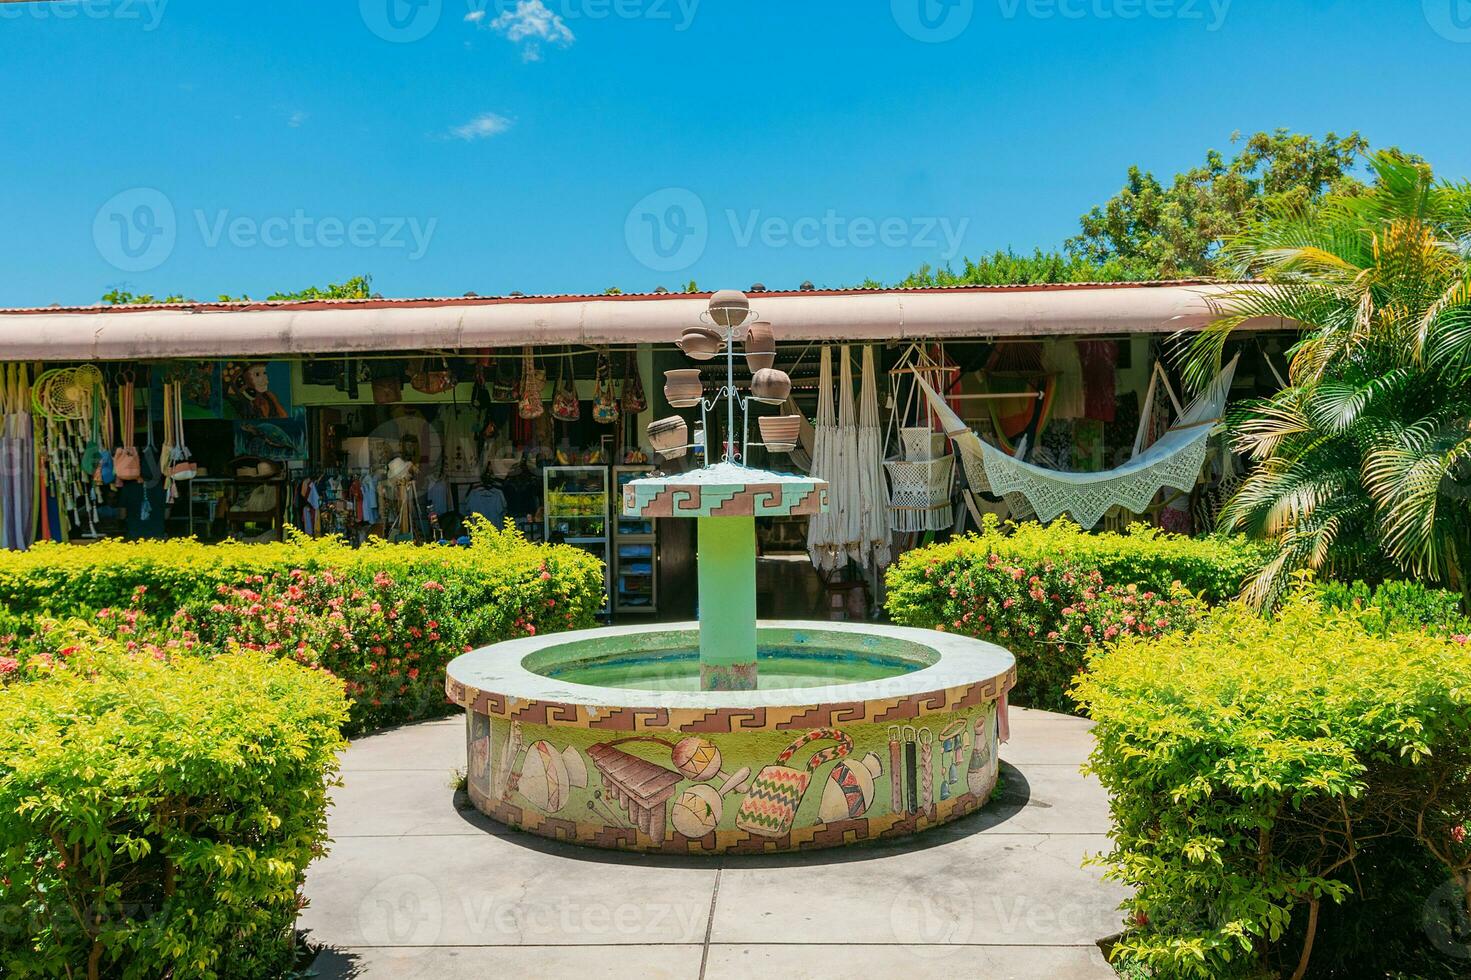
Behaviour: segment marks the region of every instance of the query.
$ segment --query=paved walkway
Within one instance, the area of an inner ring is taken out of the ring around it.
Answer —
[[[1013,708],[999,797],[983,811],[902,844],[801,855],[710,859],[623,856],[558,844],[506,830],[473,811],[458,810],[451,787],[454,771],[465,766],[462,718],[422,724],[359,740],[348,750],[330,821],[333,849],[309,874],[303,923],[313,941],[330,947],[316,960],[319,976],[376,978],[589,977],[611,978],[839,978],[862,974],[925,978],[1113,978],[1095,943],[1118,929],[1120,891],[1079,862],[1106,847],[1107,813],[1104,791],[1077,771],[1092,742],[1086,721]]]

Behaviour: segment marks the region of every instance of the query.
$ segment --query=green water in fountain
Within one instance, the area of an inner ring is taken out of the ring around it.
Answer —
[[[926,663],[903,657],[852,653],[843,650],[758,646],[757,657],[761,689],[798,689],[879,680],[903,675],[925,667]],[[701,689],[700,652],[697,647],[664,650],[653,654],[643,652],[551,666],[541,671],[545,676],[566,682],[614,688],[659,691],[697,691]]]

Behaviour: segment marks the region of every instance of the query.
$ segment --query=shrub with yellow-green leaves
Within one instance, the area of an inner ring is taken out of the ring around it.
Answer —
[[[1353,951],[1343,976],[1374,976],[1371,957],[1392,952],[1385,967],[1406,970],[1412,957],[1437,958],[1418,920],[1430,894],[1444,887],[1471,912],[1471,853],[1465,824],[1471,819],[1471,653],[1464,640],[1417,632],[1383,634],[1353,611],[1334,611],[1304,595],[1267,620],[1236,604],[1216,611],[1198,629],[1151,640],[1127,636],[1095,656],[1073,693],[1097,724],[1090,766],[1111,794],[1113,848],[1101,858],[1108,875],[1134,890],[1126,905],[1129,927],[1116,952],[1159,977],[1312,976],[1315,942],[1320,960]],[[1388,924],[1392,910],[1406,911],[1398,926]],[[1324,919],[1336,929],[1331,942],[1324,937]],[[1372,916],[1354,907],[1373,902]]]
[[[345,680],[352,703],[349,733],[429,717],[450,710],[443,693],[445,666],[466,650],[512,638],[591,627],[603,602],[603,569],[598,559],[577,547],[533,545],[516,532],[498,530],[482,522],[473,529],[470,547],[423,547],[374,541],[356,550],[334,540],[295,539],[279,545],[203,544],[192,541],[124,543],[105,542],[85,547],[47,546],[26,554],[0,553],[0,596],[11,602],[11,614],[0,627],[0,682],[26,677],[25,664],[60,657],[68,641],[43,625],[54,619],[86,617],[133,647],[192,637],[203,654],[234,649],[259,650],[331,671]]]
[[[29,682],[0,686],[0,937],[0,974],[9,977],[262,978],[279,976],[292,965],[300,888],[307,865],[325,850],[327,790],[334,777],[347,708],[341,682],[329,675],[261,652],[243,652],[207,658],[160,648],[128,650],[125,643],[75,624],[65,629],[74,649],[67,657],[32,666]]]

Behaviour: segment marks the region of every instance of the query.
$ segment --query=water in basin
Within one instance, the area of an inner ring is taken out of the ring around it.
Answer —
[[[763,689],[795,689],[878,680],[903,675],[927,666],[925,662],[899,656],[807,647],[761,646],[757,652],[759,687]],[[615,688],[663,691],[700,691],[700,665],[698,648],[689,647],[652,651],[630,652],[614,656],[550,665],[537,671],[549,677],[567,682]]]

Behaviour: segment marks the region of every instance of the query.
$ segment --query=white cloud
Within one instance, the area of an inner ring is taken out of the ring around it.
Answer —
[[[299,128],[306,122],[309,117],[309,113],[301,110],[295,110],[289,114],[287,121],[287,125],[292,128]]]
[[[575,36],[560,16],[547,8],[541,0],[517,0],[515,11],[503,11],[489,24],[490,28],[504,35],[509,42],[520,45],[524,61],[539,61],[541,57],[541,45],[545,43],[567,47],[575,41]]]
[[[484,20],[487,12],[482,9],[477,10],[472,10],[464,16],[464,21],[477,24]]]
[[[495,113],[488,112],[479,115],[467,122],[450,130],[450,136],[465,141],[474,141],[491,137],[504,133],[512,126],[512,120]]]

